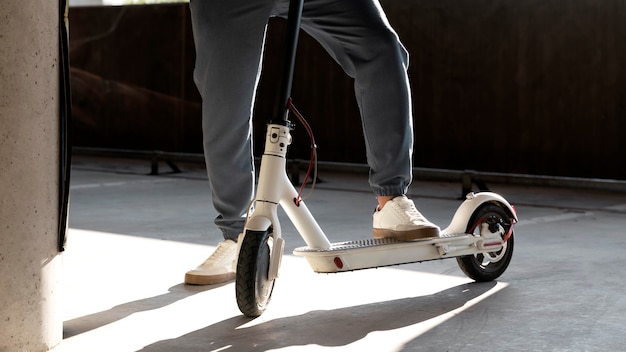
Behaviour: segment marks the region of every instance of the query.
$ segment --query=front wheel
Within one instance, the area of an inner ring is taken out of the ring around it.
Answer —
[[[487,223],[490,227],[494,229],[501,226],[503,229],[504,237],[508,237],[499,251],[482,253],[458,257],[457,262],[462,271],[470,278],[476,281],[485,282],[494,280],[504,273],[508,266],[512,257],[514,245],[514,238],[512,229],[513,221],[505,210],[499,206],[491,203],[480,206],[472,215],[468,224],[466,232],[470,234],[479,235],[483,224]]]
[[[275,279],[270,280],[268,277],[270,262],[270,256],[273,245],[273,238],[270,231],[247,231],[242,242],[237,264],[236,277],[236,298],[239,309],[245,315],[251,317],[258,317],[264,312],[270,300],[274,285]]]

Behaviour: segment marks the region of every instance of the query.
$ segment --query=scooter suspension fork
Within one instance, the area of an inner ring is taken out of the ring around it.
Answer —
[[[272,235],[274,242],[271,256],[270,273],[270,278],[275,277],[279,268],[283,250],[284,242],[282,238],[281,228],[277,213],[277,206],[281,206],[309,248],[325,249],[330,248],[331,244],[315,220],[303,201],[298,201],[298,193],[287,176],[286,169],[286,156],[288,147],[291,143],[290,127],[277,124],[268,124],[267,129],[265,150],[262,156],[254,209],[247,222],[245,232],[249,230],[258,231],[265,231],[272,227]]]

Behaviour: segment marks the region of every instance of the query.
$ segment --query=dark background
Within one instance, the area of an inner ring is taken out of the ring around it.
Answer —
[[[625,179],[626,95],[626,3],[620,0],[531,0],[509,1],[483,0],[399,1],[381,1],[391,23],[411,55],[409,72],[413,91],[415,132],[415,167],[469,169],[496,172],[598,178]],[[165,5],[71,8],[70,17],[74,146],[201,153],[200,99],[192,79],[195,54],[187,3]],[[299,50],[293,93],[294,103],[307,118],[315,131],[320,161],[366,163],[360,122],[351,81],[313,39],[303,34]],[[256,149],[260,154],[265,125],[273,108],[284,21],[277,19],[270,21],[264,71],[255,112]],[[302,126],[298,126],[290,156],[294,158],[309,158],[309,141]]]

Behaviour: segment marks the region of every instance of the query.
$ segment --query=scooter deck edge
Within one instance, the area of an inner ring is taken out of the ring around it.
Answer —
[[[486,251],[480,243],[484,239],[479,236],[462,233],[460,234],[442,234],[439,238],[411,241],[401,241],[389,238],[379,239],[368,239],[340,242],[331,244],[330,248],[319,249],[304,247],[296,248],[293,253],[298,256],[305,257],[314,271],[321,273],[330,273],[404,264],[475,254]],[[501,241],[499,245],[495,243],[490,244],[489,251],[499,250],[501,246]]]

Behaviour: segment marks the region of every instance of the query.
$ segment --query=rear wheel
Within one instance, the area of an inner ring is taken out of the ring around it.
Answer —
[[[267,231],[247,231],[242,242],[237,264],[236,277],[236,298],[239,309],[245,315],[251,317],[258,317],[264,312],[270,300],[274,285],[275,279],[269,280],[268,275],[270,263],[270,256],[273,244],[273,239],[269,230]]]
[[[467,232],[478,236],[485,223],[493,233],[501,227],[503,230],[503,238],[508,237],[504,243],[503,247],[498,251],[481,253],[473,255],[458,257],[457,262],[462,271],[470,278],[476,281],[483,282],[494,280],[504,273],[508,266],[512,257],[514,245],[514,237],[511,227],[513,223],[507,211],[495,204],[487,203],[478,208],[471,217],[467,227]]]

